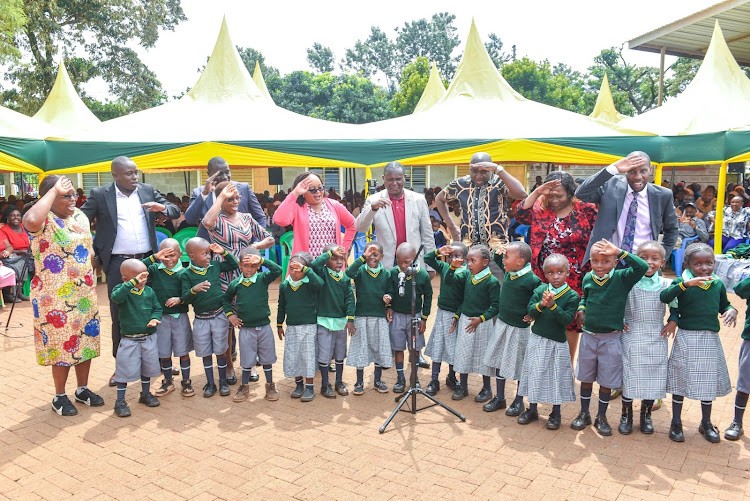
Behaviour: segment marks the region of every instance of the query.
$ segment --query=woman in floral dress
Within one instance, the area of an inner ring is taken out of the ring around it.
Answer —
[[[595,204],[582,202],[573,197],[577,186],[571,175],[566,172],[558,171],[549,174],[542,185],[535,189],[516,209],[516,220],[521,223],[530,225],[529,244],[532,250],[531,266],[535,274],[546,282],[542,267],[544,261],[551,253],[558,253],[567,257],[570,264],[570,273],[567,284],[580,295],[583,276],[590,270],[590,263],[582,264],[590,235],[596,219],[597,213]],[[572,361],[576,353],[580,331],[574,322],[567,328],[567,335]]]
[[[66,394],[65,389],[70,367],[75,366],[77,385],[75,400],[88,406],[100,406],[104,404],[103,399],[88,389],[87,384],[92,359],[100,355],[100,323],[92,263],[92,240],[88,218],[76,207],[77,195],[70,180],[62,176],[50,175],[39,184],[40,200],[24,215],[23,224],[32,237],[31,248],[36,264],[36,274],[31,283],[31,295],[34,318],[34,338],[38,365],[51,365],[56,394],[51,406],[56,413],[63,416],[76,415],[77,410]]]

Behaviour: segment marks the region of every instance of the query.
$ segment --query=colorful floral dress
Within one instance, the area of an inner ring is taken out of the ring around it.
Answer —
[[[92,238],[88,218],[77,207],[72,216],[63,220],[50,211],[40,231],[32,234],[35,238],[30,242],[36,265],[36,274],[31,283],[31,295],[34,318],[34,333],[37,362],[41,365],[71,366],[96,357],[100,354],[100,323],[93,271],[91,261]]]

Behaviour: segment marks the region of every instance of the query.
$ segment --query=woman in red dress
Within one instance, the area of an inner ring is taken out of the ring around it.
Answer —
[[[0,230],[0,242],[2,246],[0,249],[0,259],[4,265],[14,270],[16,277],[16,284],[21,285],[26,279],[26,274],[33,270],[33,260],[29,260],[24,274],[24,263],[26,259],[30,243],[29,237],[22,223],[22,215],[20,210],[14,206],[10,206],[6,211],[2,221],[6,223]],[[15,288],[11,288],[3,291],[6,301],[13,302],[28,301],[28,298],[21,293],[21,286]]]
[[[532,250],[531,266],[535,274],[546,282],[542,267],[545,258],[554,252],[567,256],[570,265],[570,272],[568,283],[580,296],[583,276],[590,270],[590,263],[582,264],[588,243],[597,215],[597,210],[595,204],[582,202],[574,197],[576,185],[571,175],[566,172],[557,171],[549,174],[542,185],[537,188],[521,203],[516,208],[516,220],[521,223],[530,225],[529,244]],[[580,330],[573,322],[568,328],[567,335],[572,361],[577,349]]]

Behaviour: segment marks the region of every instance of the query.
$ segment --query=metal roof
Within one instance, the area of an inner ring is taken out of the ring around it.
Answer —
[[[659,53],[664,47],[666,54],[670,55],[703,59],[710,42],[716,20],[718,20],[732,54],[740,65],[750,66],[750,0],[726,0],[628,41],[628,48],[633,49]]]

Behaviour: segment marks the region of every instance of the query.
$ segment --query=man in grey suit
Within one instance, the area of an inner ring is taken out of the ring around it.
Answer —
[[[208,210],[212,207],[214,201],[213,188],[221,182],[231,180],[231,173],[228,163],[221,157],[213,157],[208,162],[207,169],[208,177],[204,186],[195,188],[192,192],[188,209],[185,212],[185,219],[189,224],[198,226],[197,236],[210,241],[207,229],[200,223]],[[266,228],[266,216],[255,195],[247,183],[235,182],[236,186],[241,198],[238,212],[249,213],[262,227]]]
[[[111,171],[114,182],[93,189],[81,209],[91,221],[95,221],[96,234],[93,243],[94,250],[93,265],[97,273],[103,270],[106,275],[109,296],[114,287],[121,282],[120,266],[124,260],[132,258],[141,259],[158,250],[155,232],[155,220],[157,214],[162,213],[170,218],[179,218],[180,210],[151,185],[138,183],[138,170],[136,165],[129,157],[119,156],[112,160]],[[110,309],[112,324],[113,357],[116,355],[120,339],[120,324],[117,304],[110,300]],[[114,385],[111,378],[110,385]]]
[[[599,204],[598,215],[589,242],[583,263],[589,260],[591,245],[602,239],[608,239],[623,250],[635,252],[640,244],[648,240],[657,240],[663,232],[662,244],[668,257],[671,254],[678,236],[679,227],[673,201],[673,195],[670,190],[649,182],[653,171],[650,158],[645,152],[635,151],[586,179],[577,189],[575,195],[580,200]]]

